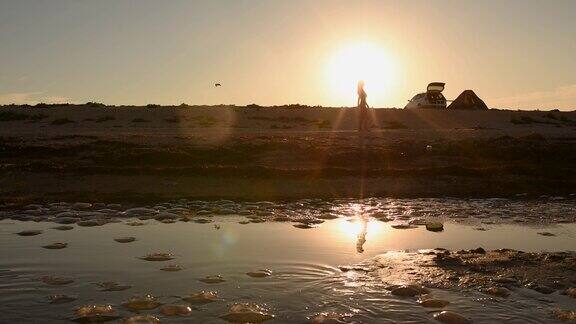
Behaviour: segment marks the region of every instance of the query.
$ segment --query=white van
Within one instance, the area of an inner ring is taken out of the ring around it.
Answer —
[[[447,106],[447,101],[442,92],[444,89],[445,83],[437,82],[433,82],[428,85],[426,93],[422,93],[415,95],[412,99],[408,100],[408,103],[405,107],[405,109],[424,108],[441,109],[445,109]]]

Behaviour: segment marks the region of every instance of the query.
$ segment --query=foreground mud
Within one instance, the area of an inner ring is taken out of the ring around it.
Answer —
[[[380,196],[401,197],[498,197],[520,195],[567,195],[576,192],[576,149],[576,113],[495,111],[468,112],[411,111],[384,109],[373,111],[372,131],[360,137],[356,130],[355,109],[303,108],[257,108],[225,107],[203,108],[169,107],[156,108],[63,106],[46,108],[4,107],[0,113],[0,191],[3,201],[46,199],[76,201],[105,201],[118,200],[147,201],[180,198],[212,199],[217,198],[262,200]]]
[[[389,252],[355,266],[341,268],[346,271],[363,271],[374,275],[390,285],[411,284],[418,284],[433,288],[471,288],[478,289],[490,295],[502,297],[507,297],[517,288],[530,288],[543,294],[560,293],[567,293],[569,289],[576,286],[576,253],[572,252],[538,253],[530,253],[508,249],[486,251],[481,248],[470,250],[449,251],[441,248],[430,250],[423,250],[416,252]]]

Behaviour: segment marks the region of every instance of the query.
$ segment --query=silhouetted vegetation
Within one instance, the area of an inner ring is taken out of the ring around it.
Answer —
[[[102,108],[106,107],[106,105],[101,103],[95,102],[87,102],[85,105],[91,108]]]

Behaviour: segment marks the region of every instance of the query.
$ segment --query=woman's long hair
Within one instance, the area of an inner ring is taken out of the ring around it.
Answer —
[[[364,88],[364,80],[363,82],[362,80],[358,82],[357,89],[358,96],[362,96],[365,93]]]

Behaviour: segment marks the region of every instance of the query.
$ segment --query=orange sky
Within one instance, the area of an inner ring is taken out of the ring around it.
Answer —
[[[246,104],[277,105],[293,103],[332,106],[355,105],[355,84],[358,78],[366,79],[370,105],[377,107],[403,107],[406,101],[432,81],[446,81],[446,98],[453,99],[463,90],[472,88],[491,107],[533,109],[576,109],[576,21],[572,15],[576,10],[576,2],[559,0],[552,2],[526,0],[508,1],[351,1],[329,0],[258,1],[110,0],[88,1],[66,0],[40,1],[20,0],[0,3],[0,63],[0,103],[69,102],[97,101],[112,104]],[[214,82],[221,82],[223,87],[215,88]]]

